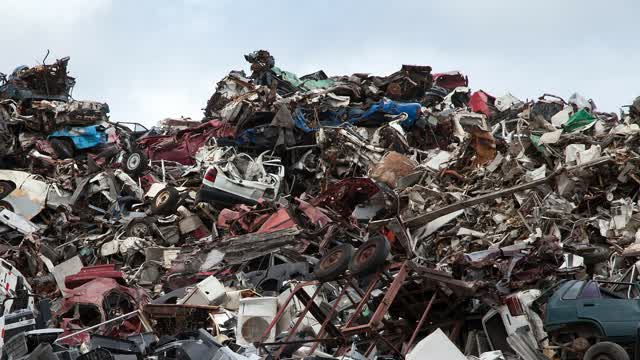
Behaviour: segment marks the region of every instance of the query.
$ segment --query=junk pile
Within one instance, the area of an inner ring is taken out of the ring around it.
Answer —
[[[322,71],[299,77],[278,67],[270,52],[260,50],[245,56],[251,72],[233,71],[221,80],[206,104],[203,120],[167,119],[150,129],[140,124],[112,121],[107,103],[74,100],[70,95],[76,80],[67,74],[68,57],[48,65],[22,66],[0,80],[0,347],[3,359],[182,359],[627,359],[640,356],[637,333],[640,319],[640,170],[640,99],[619,114],[600,112],[593,101],[575,93],[568,100],[548,94],[526,102],[509,94],[499,97],[469,87],[468,78],[459,72],[434,73],[429,66],[404,65],[390,76],[363,74],[329,77]]]

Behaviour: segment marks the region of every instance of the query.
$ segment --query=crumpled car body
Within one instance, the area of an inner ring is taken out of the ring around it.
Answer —
[[[444,88],[450,91],[458,87],[464,87],[468,86],[468,78],[458,71],[449,71],[451,72],[437,73],[432,74],[434,86]]]
[[[148,159],[153,160],[160,160],[173,161],[185,165],[195,165],[195,153],[206,143],[212,138],[227,138],[235,136],[235,129],[230,125],[217,121],[210,121],[195,128],[185,129],[173,135],[144,136],[137,141],[137,146],[144,152]]]
[[[48,100],[33,101],[32,109],[42,113],[47,113],[54,120],[55,126],[84,126],[91,125],[108,120],[109,107],[108,104],[94,101],[80,100],[74,100],[69,102]]]
[[[73,143],[75,148],[80,150],[85,149],[92,148],[107,142],[107,135],[105,132],[103,127],[99,125],[91,125],[93,126],[79,127],[73,127],[52,132],[47,138],[65,138],[70,139]]]
[[[67,76],[67,68],[69,57],[56,60],[55,64],[45,65],[37,65],[33,67],[20,66],[16,68],[0,88],[0,98],[10,98],[18,101],[32,99],[41,99],[67,101],[69,99],[71,91],[75,83],[75,78]]]
[[[483,327],[492,349],[507,352],[517,351],[511,347],[508,341],[508,337],[515,335],[520,328],[526,328],[525,335],[529,343],[534,344],[539,349],[547,335],[543,328],[543,322],[538,313],[535,312],[532,305],[541,296],[541,291],[536,289],[531,289],[518,292],[505,297],[504,304],[497,307],[489,311],[482,319]]]
[[[49,185],[43,181],[39,180],[38,176],[26,172],[10,170],[0,170],[0,184],[3,186],[8,186],[13,190],[5,196],[0,198],[0,207],[5,207],[17,214],[29,220],[36,216],[45,207],[49,190]]]
[[[199,201],[231,204],[236,203],[242,203],[255,204],[259,199],[276,200],[280,191],[280,186],[285,174],[284,166],[280,165],[280,159],[265,159],[266,152],[255,159],[244,153],[236,153],[233,148],[221,148],[213,155],[214,161],[207,169],[203,178],[202,186],[197,195]]]
[[[65,330],[64,336],[88,327],[100,324],[114,317],[134,311],[140,306],[148,302],[148,296],[144,290],[130,288],[119,284],[117,280],[112,278],[97,278],[76,288],[68,289],[55,316],[60,324],[60,328]],[[105,335],[114,335],[140,332],[140,324],[131,319],[126,321],[107,324],[97,328],[96,332]],[[69,337],[65,342],[72,344],[86,339],[89,333],[84,333],[77,337]]]

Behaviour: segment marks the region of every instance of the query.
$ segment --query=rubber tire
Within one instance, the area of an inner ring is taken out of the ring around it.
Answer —
[[[74,157],[74,146],[72,141],[68,139],[64,138],[51,138],[49,141],[51,146],[54,150],[59,160],[68,159]]]
[[[350,272],[355,275],[363,274],[364,275],[377,271],[385,264],[386,259],[389,254],[390,248],[388,241],[383,236],[375,236],[363,244],[359,247],[351,260],[349,267]]]
[[[142,174],[147,167],[148,159],[144,153],[140,151],[136,151],[129,153],[126,157],[124,161],[124,167],[127,173],[134,175],[138,175]]]
[[[136,218],[131,221],[127,226],[126,234],[130,237],[135,237],[144,238],[148,236],[152,235],[152,229],[151,225],[147,219],[148,218]],[[142,226],[146,226],[146,230],[142,233],[138,232],[142,229]]]
[[[55,264],[59,262],[60,260],[60,256],[58,252],[53,248],[46,244],[41,244],[40,251],[41,254],[50,260]]]
[[[172,187],[166,187],[155,195],[152,201],[150,209],[153,214],[164,215],[168,215],[176,211],[180,200],[180,193],[176,188]]]
[[[354,254],[354,249],[352,245],[348,244],[344,244],[328,250],[330,251],[322,257],[314,269],[313,274],[314,278],[320,281],[327,282],[335,279],[344,273],[349,268],[349,264]]]
[[[12,212],[16,212],[15,211],[12,205],[6,201],[0,200],[0,212],[2,209],[6,209]]]
[[[629,354],[625,350],[623,347],[618,344],[611,342],[605,342],[607,341],[597,343],[588,348],[584,356],[583,360],[589,360],[602,359],[602,356],[606,356],[609,360],[630,360]]]
[[[0,199],[4,198],[16,189],[16,187],[14,183],[10,181],[6,181],[2,180],[0,182]]]
[[[595,245],[588,249],[584,249],[574,252],[583,258],[585,265],[590,265],[599,263],[607,260],[609,256],[610,252],[607,246],[600,245]]]

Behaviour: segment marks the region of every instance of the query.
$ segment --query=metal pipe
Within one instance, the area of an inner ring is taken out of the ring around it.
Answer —
[[[406,346],[405,351],[403,354],[404,356],[410,350],[412,345],[416,338],[418,333],[420,330],[428,314],[429,313],[433,303],[435,300],[437,292],[434,292],[432,296],[415,329],[409,341]]]

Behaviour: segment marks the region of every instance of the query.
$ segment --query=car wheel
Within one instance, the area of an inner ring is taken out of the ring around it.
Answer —
[[[377,236],[372,238],[359,247],[353,257],[349,265],[349,269],[353,275],[362,274],[367,274],[378,270],[383,266],[390,250],[388,242],[383,236]]]
[[[10,181],[0,181],[0,199],[4,198],[5,197],[15,190],[16,187],[14,183]]]
[[[610,251],[608,247],[603,245],[596,245],[577,252],[578,255],[583,257],[585,265],[590,265],[595,264],[606,261],[609,257]]]
[[[138,175],[142,173],[146,168],[148,161],[147,157],[140,151],[136,151],[128,154],[125,160],[125,168],[128,173],[134,175]]]
[[[42,244],[40,248],[40,253],[54,263],[58,263],[60,260],[60,256],[58,252],[53,248],[46,244]]]
[[[132,237],[143,238],[143,239],[147,236],[151,235],[152,230],[150,224],[146,218],[139,218],[137,219],[133,219],[129,224],[126,232],[128,236]]]
[[[3,211],[1,210],[6,209],[12,212],[14,212],[14,210],[13,206],[9,203],[5,201],[0,200],[0,211]]]
[[[60,159],[68,159],[74,157],[74,146],[72,141],[68,139],[62,138],[53,138],[49,140],[51,146],[55,152],[57,157]]]
[[[313,274],[316,279],[324,282],[333,280],[343,274],[348,268],[354,252],[354,248],[349,244],[345,244],[333,248],[326,254],[322,257],[314,270]]]
[[[176,188],[172,187],[167,187],[162,190],[156,194],[156,195],[153,199],[151,206],[151,212],[155,214],[170,214],[176,211],[180,198],[179,192]]]
[[[590,347],[586,352],[583,359],[586,360],[631,360],[628,354],[624,348],[618,344],[611,342],[599,342]]]

